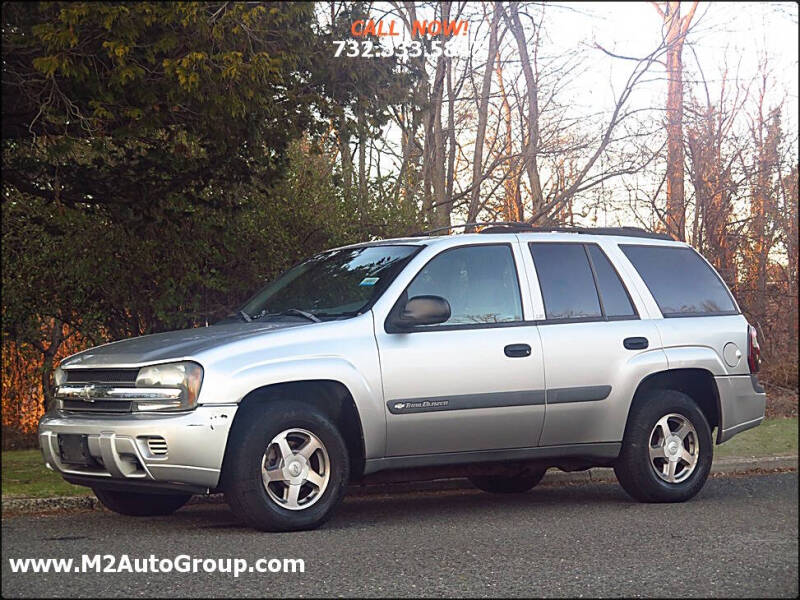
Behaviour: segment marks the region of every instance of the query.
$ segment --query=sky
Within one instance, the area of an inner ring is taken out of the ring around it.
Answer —
[[[776,76],[774,95],[775,100],[784,93],[794,109],[786,111],[793,115],[797,113],[798,91],[798,5],[794,3],[738,2],[701,2],[698,6],[683,56],[684,65],[687,71],[695,71],[698,59],[708,80],[717,81],[718,67],[727,59],[728,64],[733,65],[740,61],[740,71],[743,81],[755,73],[759,61],[765,54],[773,65]],[[553,5],[550,11],[551,22],[558,35],[553,41],[569,48],[594,39],[604,47],[621,54],[640,55],[652,48],[661,30],[661,18],[650,2],[589,2]],[[604,70],[607,81],[608,72],[623,66],[598,58],[605,68],[597,71],[599,77]],[[691,3],[683,2],[683,14]]]
[[[726,60],[731,66],[740,61],[740,72],[745,79],[755,73],[759,59],[766,54],[773,65],[777,80],[776,95],[786,94],[795,108],[791,113],[797,113],[798,91],[798,5],[793,2],[700,2],[696,11],[683,59],[688,72],[696,68],[695,54],[703,68],[707,79],[714,80],[716,68]],[[550,38],[547,49],[553,51],[586,48],[595,42],[611,51],[630,56],[644,55],[657,45],[663,22],[651,2],[558,2],[546,4],[546,25]],[[627,63],[597,53],[593,57],[593,77],[582,80],[585,91],[592,91],[608,87],[610,75],[618,81],[628,73]],[[430,17],[430,12],[417,2],[420,18]],[[479,23],[470,22],[470,33],[476,32]],[[684,15],[691,3],[684,1],[682,7]],[[376,7],[388,9],[387,3],[378,3]]]
[[[746,87],[758,70],[759,62],[766,57],[771,67],[771,79],[766,100],[767,107],[784,102],[784,125],[787,132],[795,132],[795,158],[797,153],[798,102],[798,5],[794,3],[728,2],[699,2],[683,53],[684,81],[688,84],[699,75],[698,64],[708,83],[712,100],[719,89],[721,71],[727,63],[730,78],[738,70],[738,85]],[[654,47],[662,27],[661,17],[650,2],[625,2],[615,3],[593,2],[553,5],[549,10],[552,37],[551,41],[566,50],[594,41],[611,51],[624,55],[641,56]],[[576,98],[586,93],[600,106],[610,106],[613,98],[611,88],[619,89],[630,67],[626,62],[594,53],[593,61],[594,67],[576,87]],[[631,102],[638,105],[664,107],[667,82],[660,78],[644,86]],[[619,204],[617,210],[600,215],[601,224],[614,225],[620,219],[628,221],[632,215],[626,210],[619,211]],[[682,2],[684,15],[691,3]],[[620,186],[622,181],[612,181],[609,187]]]

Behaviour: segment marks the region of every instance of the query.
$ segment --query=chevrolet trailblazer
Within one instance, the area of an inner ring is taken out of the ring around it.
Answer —
[[[56,405],[40,420],[39,437],[46,464],[72,483],[91,487],[105,507],[125,515],[161,515],[177,510],[194,494],[222,492],[234,513],[252,527],[273,531],[308,529],[323,524],[341,500],[349,482],[467,475],[479,489],[497,493],[528,492],[551,466],[569,471],[611,465],[627,494],[642,502],[680,502],[697,495],[710,471],[714,446],[763,421],[766,394],[758,382],[759,348],[755,333],[721,278],[704,258],[684,243],[633,228],[539,230],[518,224],[495,224],[475,233],[383,240],[339,248],[318,254],[281,275],[220,323],[208,327],[143,336],[91,348],[63,360],[56,372]]]

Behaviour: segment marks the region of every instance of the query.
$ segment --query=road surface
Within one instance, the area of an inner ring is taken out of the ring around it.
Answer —
[[[471,490],[408,493],[394,496],[366,496],[347,499],[330,522],[318,531],[283,534],[260,533],[239,526],[224,505],[192,505],[167,518],[133,519],[98,511],[3,518],[2,525],[2,593],[4,597],[47,597],[114,596],[137,597],[272,596],[654,596],[679,598],[694,596],[798,596],[798,481],[796,473],[710,478],[700,495],[688,503],[671,505],[639,504],[631,501],[615,483],[544,484],[527,495],[495,496]],[[169,558],[184,554],[194,558],[245,558],[252,564],[258,558],[298,558],[304,560],[305,573],[242,573],[238,578],[220,573],[11,573],[9,558],[72,558],[79,563],[82,554]]]

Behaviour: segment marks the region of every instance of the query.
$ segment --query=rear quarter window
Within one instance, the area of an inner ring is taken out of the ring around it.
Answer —
[[[738,313],[734,301],[717,273],[691,248],[681,247],[637,245],[619,245],[621,249],[639,273],[658,305],[664,317],[726,315]]]
[[[586,244],[586,249],[591,258],[596,277],[596,281],[599,293],[602,299],[603,308],[608,318],[617,318],[632,317],[637,316],[629,296],[616,271],[601,249],[596,244]]]

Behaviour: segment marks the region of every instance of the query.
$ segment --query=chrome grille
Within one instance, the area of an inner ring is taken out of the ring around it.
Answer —
[[[134,388],[139,369],[92,369],[65,369],[66,381],[56,392],[56,398],[60,401],[62,410],[77,412],[84,412],[127,413],[132,411],[132,403],[130,399],[122,398],[118,399],[105,393],[109,390],[123,388]]]

